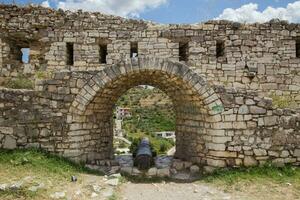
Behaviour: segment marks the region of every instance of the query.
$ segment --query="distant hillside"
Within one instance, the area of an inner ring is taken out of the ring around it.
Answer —
[[[117,106],[127,107],[131,108],[132,118],[130,119],[126,119],[124,123],[126,128],[130,131],[134,131],[138,130],[143,132],[152,133],[158,131],[166,131],[175,129],[175,116],[172,103],[169,97],[159,89],[150,87],[146,87],[138,86],[127,91],[127,93],[122,96],[117,103]]]
[[[160,105],[163,106],[172,106],[172,103],[170,99],[165,93],[160,90],[159,89],[147,86],[137,86],[127,91],[124,95],[120,97],[119,101],[117,103],[118,106],[131,107],[148,107]]]
[[[155,150],[159,153],[164,153],[174,145],[175,142],[164,139],[155,138],[154,132],[165,131],[171,131],[175,130],[175,114],[173,110],[173,106],[171,101],[169,97],[159,89],[155,88],[144,87],[138,86],[127,91],[127,93],[120,97],[119,101],[117,102],[117,106],[126,107],[130,108],[131,110],[132,117],[125,119],[123,123],[123,127],[127,134],[127,138],[132,141],[134,141],[134,138],[138,138],[147,136],[150,140],[153,145]]]

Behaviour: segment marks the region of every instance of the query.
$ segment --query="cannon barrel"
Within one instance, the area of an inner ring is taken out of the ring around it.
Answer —
[[[153,162],[152,152],[151,150],[150,143],[148,138],[143,138],[140,143],[138,147],[135,159],[134,158],[134,163],[137,168],[141,170],[146,170],[150,168]]]

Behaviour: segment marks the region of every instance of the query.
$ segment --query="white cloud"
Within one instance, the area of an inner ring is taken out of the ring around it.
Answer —
[[[272,19],[277,18],[283,20],[287,20],[290,22],[299,23],[300,21],[300,1],[296,1],[293,3],[289,3],[286,8],[274,8],[269,6],[265,10],[261,11],[258,10],[258,4],[251,3],[247,4],[244,5],[239,8],[236,9],[228,8],[223,11],[223,13],[216,18],[214,19],[222,19],[240,22],[254,23],[255,22],[266,22]]]
[[[159,6],[168,2],[168,0],[71,0],[59,1],[53,0],[54,5],[55,4],[57,8],[62,8],[60,9],[75,11],[79,9],[81,9],[85,11],[98,12],[109,14],[117,15],[125,17],[128,16],[139,16],[139,12],[140,13],[148,9],[153,9],[159,7]]]
[[[49,0],[42,2],[41,5],[43,7],[50,8],[50,5],[48,1]]]

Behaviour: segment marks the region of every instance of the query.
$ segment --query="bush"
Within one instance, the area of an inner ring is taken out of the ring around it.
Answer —
[[[297,106],[297,104],[294,99],[290,96],[279,96],[273,93],[271,96],[271,97],[273,101],[273,105],[278,108],[296,108]]]
[[[31,80],[28,78],[20,75],[15,78],[12,78],[6,85],[7,88],[20,89],[32,89],[34,88],[34,84],[33,84],[32,80]]]
[[[165,142],[161,142],[160,145],[159,151],[161,152],[165,152],[166,151],[168,147],[166,146],[168,146]]]
[[[51,78],[52,74],[52,72],[50,71],[36,71],[35,74],[35,78],[40,79],[47,79]]]
[[[135,157],[138,147],[139,143],[141,142],[141,138],[134,138],[132,141],[130,148],[129,146],[130,151],[133,155]]]

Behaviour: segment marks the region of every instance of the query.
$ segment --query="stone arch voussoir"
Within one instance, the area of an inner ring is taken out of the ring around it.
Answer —
[[[208,86],[204,78],[197,74],[186,65],[178,62],[171,61],[167,59],[153,58],[142,58],[137,60],[139,62],[126,62],[115,65],[108,67],[94,75],[90,81],[83,87],[75,98],[70,109],[70,113],[83,114],[87,106],[92,101],[99,90],[103,89],[105,85],[123,75],[134,73],[145,70],[160,71],[168,74],[172,76],[176,76],[182,78],[186,82],[202,97],[205,104],[209,109],[209,113],[213,116],[219,114],[223,111],[223,105],[218,94],[217,95],[212,88]]]

